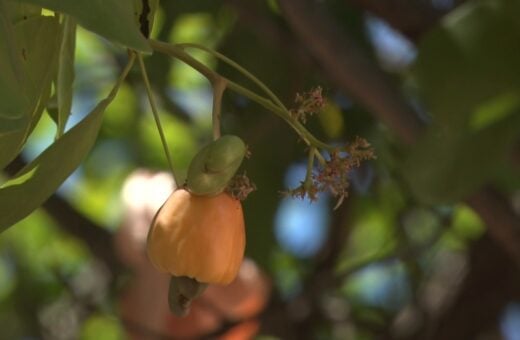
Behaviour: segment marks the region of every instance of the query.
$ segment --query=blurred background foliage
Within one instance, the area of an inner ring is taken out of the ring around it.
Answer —
[[[376,2],[349,0],[306,1],[319,10],[312,14],[337,24],[335,35],[320,38],[361,52],[367,62],[353,67],[380,69],[389,83],[414,111],[418,120],[429,127],[415,143],[405,143],[357,91],[347,92],[312,51],[312,41],[298,36],[288,15],[288,1],[182,1],[162,0],[151,37],[172,43],[195,42],[217,49],[259,77],[290,106],[296,94],[321,85],[328,103],[322,112],[308,122],[308,127],[323,139],[342,144],[362,135],[375,147],[377,158],[352,171],[350,195],[339,209],[333,210],[335,202],[324,194],[317,203],[283,197],[279,192],[298,185],[305,175],[305,146],[281,120],[243,97],[227,92],[224,98],[223,132],[237,134],[246,141],[253,155],[242,167],[258,188],[244,203],[247,229],[247,256],[261,268],[272,290],[255,315],[221,318],[207,333],[190,333],[190,337],[246,338],[233,328],[253,319],[259,322],[253,333],[260,339],[520,339],[520,286],[518,264],[467,199],[485,185],[493,185],[504,198],[504,207],[520,213],[519,139],[520,125],[520,24],[520,4],[517,0],[419,1],[389,1],[399,14]],[[129,324],[120,308],[122,292],[136,274],[134,269],[104,261],[106,252],[116,255],[114,248],[103,252],[68,229],[78,221],[63,216],[48,204],[0,235],[0,339],[126,339],[132,330],[135,339],[187,338],[174,332],[176,328],[153,330]],[[135,68],[105,113],[101,132],[90,155],[50,200],[64,202],[110,240],[102,246],[110,247],[128,212],[120,193],[127,177],[141,167],[155,172],[168,169],[140,75]],[[160,115],[175,166],[182,180],[192,156],[211,138],[211,88],[207,81],[188,66],[157,53],[145,59],[160,106]],[[106,93],[125,64],[126,51],[81,28],[77,36],[73,108],[67,130],[83,118]],[[44,114],[22,154],[28,162],[54,141],[55,124]],[[205,53],[192,52],[197,59],[231,79],[251,85],[237,73]]]

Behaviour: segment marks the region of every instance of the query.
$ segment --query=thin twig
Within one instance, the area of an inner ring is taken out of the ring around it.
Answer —
[[[149,101],[152,111],[157,127],[160,137],[163,148],[168,162],[175,186],[176,187],[178,186],[178,182],[175,173],[175,171],[169,150],[168,146],[162,126],[160,122],[160,118],[155,101],[151,88],[151,85],[149,81],[145,65],[141,54],[137,54],[139,65],[147,93]]]
[[[225,78],[219,77],[213,84],[213,93],[212,116],[213,138],[216,141],[221,135],[221,115],[222,101],[223,95],[227,87],[227,82]]]

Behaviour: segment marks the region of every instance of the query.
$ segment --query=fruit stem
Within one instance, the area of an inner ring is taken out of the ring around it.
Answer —
[[[213,93],[212,118],[213,138],[216,141],[221,135],[221,111],[222,101],[223,95],[227,87],[227,82],[225,78],[218,76],[213,83],[212,81]]]

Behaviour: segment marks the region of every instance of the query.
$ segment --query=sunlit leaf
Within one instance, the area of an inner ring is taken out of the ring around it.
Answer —
[[[469,125],[472,130],[478,130],[491,125],[494,123],[506,118],[510,115],[518,113],[518,109],[520,106],[520,93],[507,92],[484,103],[478,108],[476,109],[469,122]]]
[[[14,33],[14,29],[8,9],[4,1],[0,1],[0,102],[0,133],[14,130],[22,128],[27,123],[30,104],[25,91],[26,76],[22,64],[23,55],[19,49]]]
[[[20,55],[25,56],[21,65],[23,73],[26,74],[24,93],[28,101],[29,106],[26,109],[24,124],[18,130],[5,133],[0,133],[0,168],[2,168],[12,160],[19,152],[27,138],[39,119],[50,95],[51,89],[51,83],[56,65],[57,51],[59,39],[59,26],[57,18],[37,16],[19,22],[15,27],[15,35]]]
[[[65,16],[62,25],[62,31],[58,61],[58,65],[56,86],[56,90],[58,109],[58,123],[57,136],[61,136],[65,129],[66,123],[71,112],[73,92],[74,70],[74,60],[76,33],[76,24],[75,19],[69,16]]]
[[[100,102],[88,116],[61,137],[32,162],[22,169],[16,176],[5,183],[0,188],[0,230],[4,230],[16,222],[25,217],[44,202],[78,166],[92,147],[95,141],[102,122],[102,113],[113,97],[108,97]]]
[[[20,130],[5,134],[0,136],[0,168],[5,167],[19,152],[25,143],[28,136],[33,130],[39,120],[44,109],[44,104],[45,100],[43,99],[38,105],[34,112],[33,119],[29,123],[26,130]],[[42,98],[48,98],[50,94],[50,87],[46,93],[42,94]]]
[[[151,52],[151,50],[134,21],[134,7],[132,1],[122,0],[83,0],[67,1],[45,0],[19,0],[21,1],[41,6],[57,12],[61,12],[69,15],[77,19],[78,23],[84,27],[108,39],[121,44],[127,47],[143,52]]]
[[[7,5],[7,13],[9,13],[11,22],[15,24],[21,21],[26,20],[30,18],[40,16],[42,11],[41,7],[28,4],[17,1],[9,0],[4,3]]]

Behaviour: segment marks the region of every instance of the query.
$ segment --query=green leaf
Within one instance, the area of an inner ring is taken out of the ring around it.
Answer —
[[[16,176],[5,183],[0,188],[0,231],[2,231],[28,215],[43,203],[80,164],[95,142],[102,120],[102,113],[111,100],[105,99],[99,103],[96,107],[85,119],[75,126],[54,143],[32,162],[22,169]]]
[[[74,70],[74,59],[76,35],[76,24],[75,19],[69,16],[65,16],[62,25],[62,31],[58,61],[58,66],[56,86],[57,101],[58,105],[57,115],[58,121],[57,135],[58,137],[62,135],[65,129],[66,124],[71,112],[73,92]]]
[[[28,19],[21,22],[15,26],[16,32],[16,38],[19,44],[20,51],[24,56],[24,66],[28,79],[26,91],[31,104],[30,114],[40,99],[41,95],[47,87],[50,87],[56,67],[57,53],[59,44],[60,28],[58,19],[54,17],[48,17],[40,16]]]
[[[48,99],[47,103],[46,108],[45,107],[47,113],[57,126],[58,126],[59,122],[58,111],[58,105],[56,93],[55,93]]]
[[[27,216],[44,202],[80,164],[94,144],[102,122],[103,112],[114,98],[121,84],[128,73],[135,59],[133,54],[131,59],[109,95],[99,103],[88,116],[58,139],[34,160],[23,168],[18,174],[3,184],[0,188],[0,232]]]
[[[437,126],[431,127],[427,134],[413,148],[403,167],[403,173],[413,193],[423,202],[431,204],[443,204],[457,202],[478,189],[485,181],[490,179],[495,171],[506,158],[509,151],[509,147],[520,134],[520,115],[512,115],[484,128],[476,130],[447,129]]]
[[[485,0],[466,3],[445,17],[440,26],[433,30],[421,41],[418,58],[413,70],[413,75],[433,118],[433,123],[426,136],[413,146],[403,166],[404,174],[417,197],[428,203],[450,203],[461,199],[477,189],[486,181],[491,179],[494,173],[503,163],[505,155],[520,131],[520,44],[517,11],[520,7],[518,0]]]
[[[17,1],[7,0],[6,4],[8,8],[8,12],[10,15],[11,23],[16,24],[21,21],[26,20],[33,17],[37,17],[41,15],[42,9],[40,6],[36,6],[24,3]]]
[[[110,40],[141,52],[150,53],[151,50],[144,36],[140,33],[139,29],[134,20],[134,6],[132,2],[127,0],[23,0],[19,0],[21,1],[41,6],[57,12],[65,13],[77,19],[78,23],[87,29],[100,35]]]
[[[468,2],[446,16],[441,25],[432,31],[421,41],[417,60],[413,70],[413,75],[435,120],[442,124],[463,126],[471,116],[477,106],[501,93],[518,91],[520,87],[520,45],[518,20],[514,14],[514,3],[519,8],[518,1],[498,0]]]
[[[37,16],[19,22],[15,27],[15,37],[18,44],[18,49],[24,57],[22,65],[22,71],[25,75],[25,85],[23,92],[28,101],[28,106],[24,115],[25,118],[22,125],[16,130],[8,132],[0,133],[0,169],[6,166],[19,152],[27,138],[39,119],[50,95],[51,89],[51,83],[55,69],[59,37],[59,24],[56,18]]]
[[[42,100],[37,107],[34,112],[33,118],[25,128],[23,129],[0,135],[0,168],[3,168],[13,160],[22,148],[30,133],[33,130],[40,118],[45,106],[44,104],[45,100]],[[49,87],[47,93],[42,95],[43,98],[48,98],[50,95],[50,89]]]
[[[13,27],[9,10],[4,0],[0,0],[0,100],[0,133],[14,130],[22,128],[28,120],[27,116],[30,104],[25,92],[25,75],[22,64],[22,55],[18,50]]]

